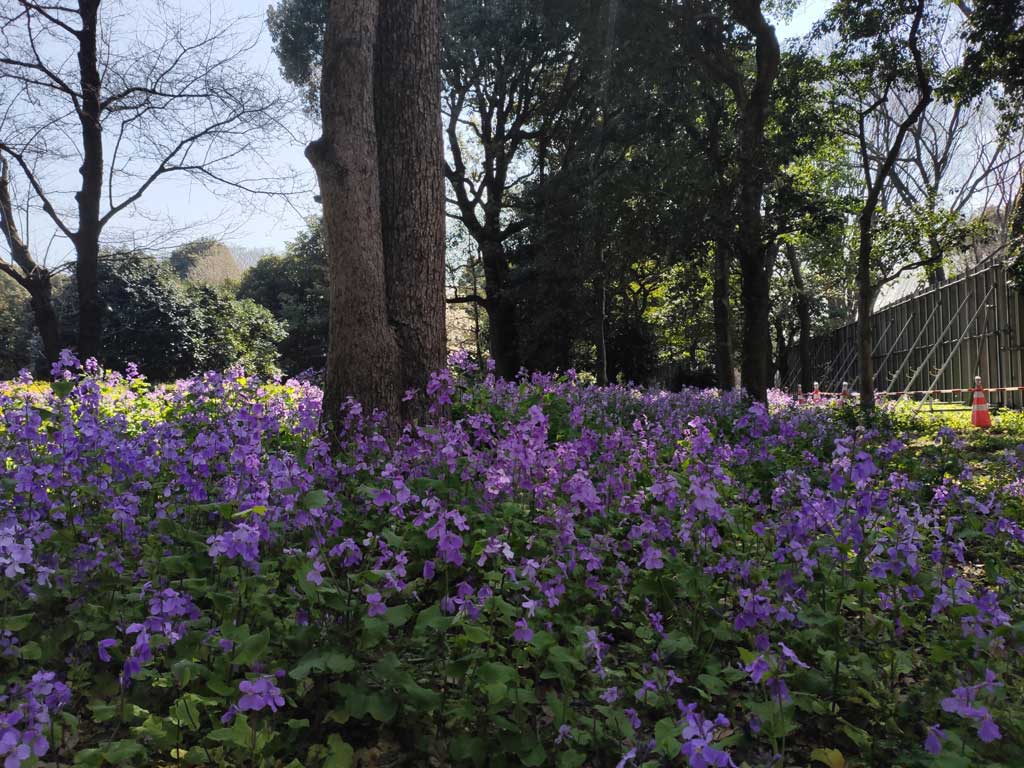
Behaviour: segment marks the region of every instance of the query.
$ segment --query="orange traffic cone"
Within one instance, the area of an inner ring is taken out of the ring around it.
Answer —
[[[972,414],[971,421],[974,426],[980,428],[987,428],[992,426],[991,418],[984,388],[982,386],[982,380],[981,376],[976,376],[973,392]]]

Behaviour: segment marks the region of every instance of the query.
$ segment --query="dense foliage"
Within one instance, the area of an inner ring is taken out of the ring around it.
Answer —
[[[79,765],[347,766],[352,765],[763,766],[776,765],[1018,766],[1024,758],[1022,635],[1024,446],[970,466],[962,437],[951,430],[900,434],[892,420],[855,428],[846,408],[797,404],[774,395],[769,410],[705,390],[668,394],[620,387],[596,388],[539,375],[513,383],[496,380],[460,358],[429,382],[434,416],[390,438],[353,403],[335,452],[317,431],[321,392],[305,382],[271,383],[231,370],[154,388],[133,373],[107,373],[64,354],[52,385],[10,381],[0,391],[0,549],[4,701],[0,745],[7,767],[73,759]]]
[[[284,330],[267,309],[248,299],[238,299],[205,283],[179,280],[168,265],[144,254],[129,253],[109,256],[100,261],[98,294],[104,309],[101,353],[110,364],[123,368],[132,362],[153,380],[166,381],[201,371],[242,363],[255,373],[271,374],[277,371],[277,342],[284,337]],[[58,297],[64,337],[69,344],[74,338],[77,321],[77,300],[73,282],[67,281]]]
[[[324,367],[327,346],[328,314],[326,259],[321,219],[314,217],[286,248],[283,256],[265,256],[245,272],[238,288],[238,297],[250,299],[269,310],[285,329],[287,334],[278,342],[281,368],[288,374],[297,374],[310,369],[320,370]]]
[[[32,359],[33,328],[28,303],[24,301],[22,288],[10,278],[0,273],[0,351],[0,377],[9,378],[16,376],[18,371],[31,365]]]

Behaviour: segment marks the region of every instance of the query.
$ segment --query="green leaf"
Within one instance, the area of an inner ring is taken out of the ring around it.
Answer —
[[[128,762],[133,758],[143,754],[145,751],[142,745],[138,741],[131,739],[126,739],[113,742],[102,749],[103,758],[112,765],[122,765]]]
[[[681,738],[681,729],[678,723],[674,719],[668,718],[663,718],[656,723],[655,728],[655,740],[658,750],[670,758],[674,758],[680,753],[681,749],[680,736]]]
[[[813,750],[810,754],[811,759],[821,763],[831,768],[845,768],[846,761],[843,755],[839,750],[830,748],[818,748]]]
[[[328,748],[329,752],[324,764],[324,768],[352,768],[354,760],[354,751],[352,747],[342,739],[341,735],[335,734],[331,734],[328,739]]]
[[[329,499],[325,491],[320,489],[313,489],[304,494],[298,503],[305,509],[322,509],[328,505]]]
[[[232,663],[236,665],[249,665],[258,659],[268,647],[270,639],[270,634],[269,630],[265,630],[245,639],[241,644],[238,652],[233,659]]]
[[[201,724],[200,715],[200,710],[198,705],[199,697],[193,694],[187,694],[175,702],[172,706],[170,719],[176,725],[191,730],[197,730]]]
[[[723,680],[716,676],[705,674],[699,674],[697,679],[709,693],[716,695],[722,695],[726,693],[727,687]]]
[[[74,764],[80,766],[87,768],[99,768],[104,764],[103,755],[101,750],[97,748],[83,749],[77,750],[74,757]]]
[[[246,748],[250,748],[251,733],[246,715],[237,714],[231,727],[216,729],[209,733],[208,737],[214,741],[230,743],[240,747]]]
[[[388,722],[392,720],[397,712],[398,707],[398,703],[394,696],[387,694],[374,693],[367,697],[367,710],[372,717],[379,722]]]
[[[231,517],[234,519],[244,519],[254,514],[260,516],[266,515],[267,507],[263,505],[258,505],[247,509],[235,512]]]
[[[399,627],[407,623],[412,616],[412,608],[406,604],[402,604],[397,606],[389,608],[383,618],[387,623],[393,627]]]
[[[518,677],[517,671],[511,666],[497,662],[486,662],[480,666],[478,674],[481,680],[485,683],[502,683],[506,684],[514,680]]]
[[[290,678],[297,680],[307,677],[312,670],[327,671],[339,674],[346,673],[356,668],[356,661],[348,655],[335,651],[316,650],[306,654],[289,673]]]
[[[435,603],[430,606],[419,613],[414,630],[414,636],[421,636],[428,631],[444,632],[453,624],[453,618],[442,614],[438,604]]]
[[[661,641],[661,649],[664,654],[669,656],[678,655],[685,655],[697,648],[694,642],[688,635],[678,632],[671,632]]]
[[[29,613],[5,617],[0,623],[0,630],[15,632],[25,629],[33,620],[35,614]]]
[[[456,760],[462,761],[469,760],[476,766],[483,766],[487,756],[487,746],[483,738],[461,733],[452,740],[449,750],[452,757]]]
[[[476,644],[481,644],[489,642],[491,638],[491,633],[481,626],[473,624],[468,624],[463,627],[464,637],[470,642]]]
[[[20,658],[27,660],[35,661],[42,658],[42,650],[38,643],[31,641],[24,644],[19,650]]]

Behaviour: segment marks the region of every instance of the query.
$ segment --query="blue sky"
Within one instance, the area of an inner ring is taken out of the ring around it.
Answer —
[[[316,205],[311,194],[294,198],[289,206],[274,202],[255,205],[241,202],[209,190],[187,178],[169,176],[162,179],[147,192],[136,216],[126,211],[113,222],[119,231],[153,229],[153,220],[170,221],[179,229],[178,242],[206,235],[218,237],[234,245],[279,250],[302,228],[304,217],[316,213]],[[239,17],[238,32],[260,36],[249,56],[251,67],[265,70],[269,78],[281,83],[278,66],[265,25],[266,11],[272,0],[178,0],[181,8],[204,19],[210,15],[228,18]],[[295,140],[278,145],[273,159],[276,165],[289,167],[303,177],[303,186],[313,189],[315,180],[303,153],[305,142],[319,133],[317,128],[308,118],[296,117]],[[780,39],[805,35],[828,6],[827,0],[806,0],[797,7],[790,20],[777,22]],[[71,256],[70,243],[58,240],[51,243],[45,260],[52,265]],[[32,217],[32,240],[37,244],[49,240],[50,223],[41,215]],[[78,182],[76,169],[72,167],[61,178],[61,187],[72,189]],[[138,0],[145,4],[153,0]]]

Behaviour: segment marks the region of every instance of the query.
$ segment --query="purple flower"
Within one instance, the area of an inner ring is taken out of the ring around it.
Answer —
[[[927,735],[924,743],[924,747],[926,751],[932,754],[939,754],[942,750],[942,745],[946,738],[944,731],[936,724],[928,727]]]
[[[983,742],[988,743],[1001,739],[1002,737],[1000,730],[997,725],[991,717],[987,717],[981,721],[977,730],[978,736]]]
[[[368,605],[368,616],[373,617],[384,615],[387,611],[387,606],[379,592],[375,592],[370,594],[365,598]]]
[[[311,570],[306,573],[306,580],[318,586],[321,586],[323,582],[323,574],[327,567],[317,559],[313,564]]]
[[[744,665],[744,670],[749,673],[753,682],[758,683],[763,679],[764,675],[770,671],[770,666],[763,655],[759,655],[755,660],[748,665]]]
[[[640,562],[640,566],[649,570],[657,570],[664,568],[664,562],[661,550],[646,543],[644,549]]]
[[[274,678],[270,676],[263,676],[253,681],[248,680],[240,682],[239,687],[242,694],[237,705],[239,711],[258,711],[268,708],[274,713],[285,704],[281,691],[274,682]]]
[[[529,626],[525,618],[521,618],[515,622],[515,629],[513,635],[514,638],[517,642],[528,643],[532,640],[534,634],[532,630]]]
[[[600,696],[601,699],[607,703],[611,704],[618,700],[619,696],[619,692],[617,687],[613,686],[606,689]]]
[[[99,641],[97,645],[98,647],[98,656],[101,662],[111,662],[111,657],[109,653],[109,649],[116,645],[118,641],[113,638],[107,638]]]
[[[808,665],[802,662],[792,650],[782,642],[778,644],[781,649],[783,657],[801,668],[807,669]]]

